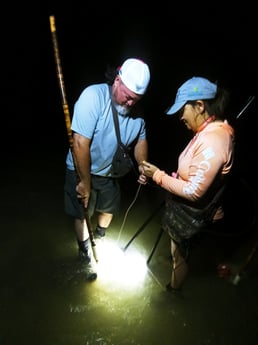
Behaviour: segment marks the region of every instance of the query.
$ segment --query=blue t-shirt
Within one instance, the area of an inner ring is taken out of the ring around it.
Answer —
[[[117,147],[117,140],[115,131],[115,127],[113,119],[111,100],[109,89],[109,85],[104,83],[87,86],[82,92],[75,104],[74,109],[71,126],[72,131],[73,131],[92,140],[90,149],[91,157],[91,173],[97,175],[104,176],[108,176],[111,168],[112,159]],[[136,114],[132,113],[128,116],[123,116],[118,114],[121,140],[124,145],[129,146],[136,140],[141,140],[146,138],[146,129],[144,119]],[[66,160],[66,162],[68,169],[74,170],[73,159],[72,160],[71,150],[69,150]]]

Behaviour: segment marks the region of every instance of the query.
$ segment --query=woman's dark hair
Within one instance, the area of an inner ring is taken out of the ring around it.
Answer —
[[[217,89],[217,94],[215,98],[210,100],[204,101],[207,109],[208,113],[212,115],[213,114],[218,118],[225,119],[229,104],[230,100],[230,95],[229,91],[223,88],[219,87]]]
[[[226,113],[228,109],[230,100],[230,95],[229,91],[223,88],[218,86],[217,91],[216,97],[212,99],[204,100],[203,101],[205,105],[205,107],[207,111],[210,115],[215,115],[215,117],[224,120],[226,117]],[[186,103],[190,104],[195,105],[195,101],[189,101]]]

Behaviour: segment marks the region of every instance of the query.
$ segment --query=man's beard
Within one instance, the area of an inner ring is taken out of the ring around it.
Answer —
[[[123,115],[121,116],[126,116],[130,111],[130,109],[124,106],[119,105],[115,103],[114,104],[116,111],[117,109],[118,114]]]

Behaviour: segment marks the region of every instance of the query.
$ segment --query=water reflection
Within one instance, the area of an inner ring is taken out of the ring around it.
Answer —
[[[103,243],[98,243],[98,279],[90,283],[86,281],[84,268],[79,261],[72,220],[65,215],[63,209],[63,167],[48,158],[43,168],[40,162],[34,162],[32,173],[28,174],[24,168],[29,164],[26,160],[4,173],[5,183],[1,191],[5,208],[1,215],[1,235],[0,250],[1,254],[0,317],[0,345],[154,345],[222,345],[226,344],[243,345],[256,345],[258,340],[258,292],[257,254],[253,259],[238,285],[232,284],[232,277],[244,261],[252,247],[256,236],[255,231],[246,236],[217,237],[206,235],[196,245],[191,256],[191,270],[184,289],[183,296],[179,298],[166,292],[164,288],[170,277],[171,265],[169,254],[169,239],[163,233],[150,263],[145,265],[160,230],[159,213],[152,219],[124,252],[125,245],[158,207],[162,198],[153,189],[143,188],[126,220],[124,229],[118,241],[119,230],[128,206],[134,198],[138,186],[135,182],[123,186],[124,195],[123,206],[119,216],[115,217]],[[217,265],[226,262],[231,269],[232,276],[224,278],[218,276]],[[55,172],[51,180],[45,178],[50,170]],[[12,195],[19,195],[22,199],[16,200]],[[248,204],[249,199],[243,198],[243,203]]]

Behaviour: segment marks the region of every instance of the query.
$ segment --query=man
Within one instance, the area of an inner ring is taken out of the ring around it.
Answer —
[[[92,265],[89,241],[89,231],[85,217],[85,208],[90,218],[97,212],[97,225],[94,235],[96,239],[104,237],[114,215],[118,210],[120,203],[120,188],[118,180],[111,174],[112,160],[117,148],[117,141],[112,110],[112,103],[117,112],[120,130],[121,142],[128,147],[133,147],[134,158],[138,165],[139,174],[138,183],[146,184],[146,177],[143,173],[143,167],[139,164],[148,157],[148,145],[146,137],[146,129],[142,111],[139,107],[140,101],[147,89],[150,79],[150,73],[148,65],[141,60],[129,57],[115,72],[107,82],[88,86],[82,92],[75,104],[71,127],[73,134],[73,146],[69,151],[66,159],[65,200],[65,211],[75,218],[75,229],[80,259],[87,265],[87,280],[94,280],[98,277]]]

